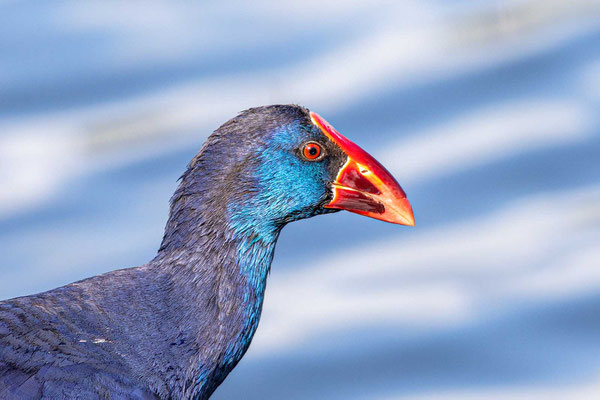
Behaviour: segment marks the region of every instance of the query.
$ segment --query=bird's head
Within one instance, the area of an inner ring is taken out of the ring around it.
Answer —
[[[291,221],[340,210],[345,210],[396,224],[414,225],[413,213],[404,191],[390,173],[368,153],[339,133],[317,114],[297,105],[274,105],[249,109],[224,124],[209,137],[199,154],[192,161],[173,200],[173,207],[188,194],[209,193],[201,203],[192,204],[194,210],[227,215],[227,220],[242,230],[256,229],[257,224],[280,227]],[[172,209],[172,217],[178,211]]]

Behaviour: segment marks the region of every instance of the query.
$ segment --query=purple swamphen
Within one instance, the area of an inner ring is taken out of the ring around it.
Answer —
[[[241,359],[249,346],[260,318],[267,277],[280,231],[289,222],[339,210],[345,210],[397,224],[415,225],[411,207],[402,188],[385,168],[358,146],[340,134],[316,113],[295,105],[275,105],[249,109],[224,124],[213,133],[190,163],[171,201],[170,213],[161,246],[155,258],[144,266],[118,270],[70,284],[47,292],[0,302],[0,399],[207,399]]]

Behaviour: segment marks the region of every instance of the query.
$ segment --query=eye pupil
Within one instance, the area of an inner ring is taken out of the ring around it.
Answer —
[[[315,143],[309,143],[304,146],[303,153],[305,157],[306,158],[310,160],[314,160],[318,158],[320,156],[321,152],[321,147],[319,144]]]

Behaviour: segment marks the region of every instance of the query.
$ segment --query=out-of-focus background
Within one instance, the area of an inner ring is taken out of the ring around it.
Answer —
[[[168,201],[184,168],[213,129],[247,107],[275,103],[299,103],[316,111],[388,166],[407,192],[416,214],[416,228],[399,227],[344,212],[291,224],[283,231],[270,277],[261,324],[248,354],[213,397],[223,399],[598,399],[600,394],[600,1],[584,0],[447,1],[437,0],[381,1],[313,1],[283,2],[272,0],[186,3],[74,1],[0,1],[0,299],[38,292],[113,269],[143,264],[155,255],[167,217]]]

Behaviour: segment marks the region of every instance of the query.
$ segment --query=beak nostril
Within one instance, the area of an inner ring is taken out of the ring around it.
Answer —
[[[358,163],[356,163],[358,167],[359,171],[362,175],[366,175],[370,173],[370,170],[368,169],[364,166]]]

